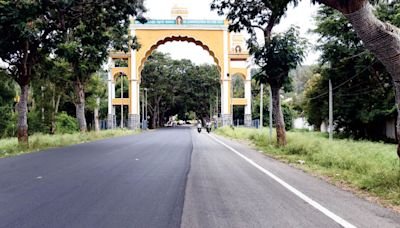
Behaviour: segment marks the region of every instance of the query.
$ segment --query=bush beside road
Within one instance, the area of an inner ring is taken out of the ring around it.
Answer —
[[[396,145],[365,141],[357,141],[341,139],[330,141],[325,134],[316,132],[300,132],[291,131],[287,132],[288,144],[286,147],[277,147],[275,134],[270,142],[269,138],[269,129],[262,130],[245,128],[234,128],[224,127],[216,130],[215,133],[232,138],[245,140],[249,141],[266,154],[278,159],[294,164],[298,167],[322,177],[339,186],[347,188],[357,193],[368,197],[372,196],[377,197],[376,200],[387,206],[393,206],[399,209],[400,201],[400,164],[396,154]]]

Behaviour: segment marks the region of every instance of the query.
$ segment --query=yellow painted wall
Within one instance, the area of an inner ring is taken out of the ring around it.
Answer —
[[[233,98],[232,100],[232,104],[235,105],[243,105],[241,106],[247,105],[247,102],[245,98]]]
[[[116,98],[112,100],[112,104],[115,105],[128,105],[129,107],[130,99],[131,98],[121,98],[123,99],[119,98]]]

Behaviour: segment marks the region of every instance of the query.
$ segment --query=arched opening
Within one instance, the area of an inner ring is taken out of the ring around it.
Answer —
[[[242,49],[240,45],[237,45],[235,48],[235,53],[241,53],[242,51]]]
[[[186,42],[193,43],[198,46],[202,47],[205,51],[207,51],[212,58],[213,58],[216,65],[220,73],[221,71],[220,60],[216,57],[215,53],[205,44],[203,42],[192,37],[186,36],[170,36],[159,40],[156,44],[152,45],[149,50],[146,51],[145,55],[141,60],[139,68],[139,74],[143,69],[144,63],[154,50],[155,50],[160,46],[169,42],[173,42],[175,41],[182,42]]]
[[[141,105],[145,110],[141,112],[146,114],[146,106],[147,110],[148,123],[150,127],[156,127],[171,126],[186,123],[198,119],[205,121],[212,121],[217,120],[221,109],[220,104],[220,67],[218,65],[219,61],[208,47],[192,38],[186,37],[169,37],[152,46],[146,53],[146,57],[141,62],[139,69],[141,80],[141,97],[147,97],[147,101],[142,99],[140,101]],[[200,63],[195,59],[191,59],[189,53],[197,52],[197,55],[208,56],[211,61],[204,63]],[[176,50],[182,50],[178,58],[174,58]],[[169,45],[172,45],[171,51],[164,52],[169,48],[163,48]]]
[[[176,19],[176,24],[180,25],[183,24],[183,18],[180,16],[179,15]]]
[[[115,84],[115,94],[116,98],[129,98],[129,83],[127,75],[123,73],[118,73],[118,74],[114,76]]]
[[[115,87],[115,98],[119,99],[118,103],[120,104],[115,105],[115,111],[116,121],[115,125],[120,127],[123,128],[127,127],[127,123],[129,108],[128,97],[129,99],[129,83],[128,78],[126,74],[120,72],[120,73],[114,75]]]
[[[245,79],[244,75],[236,73],[232,77],[232,88],[231,95],[233,99],[238,98],[245,98]],[[233,121],[235,126],[244,125],[245,113],[245,106],[243,105],[232,105],[233,107]]]
[[[233,92],[232,97],[235,98],[244,98],[245,96],[245,83],[244,76],[240,74],[234,74],[232,77],[232,87],[233,85],[232,94]]]

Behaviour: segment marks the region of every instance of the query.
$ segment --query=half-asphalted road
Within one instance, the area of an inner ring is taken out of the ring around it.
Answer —
[[[203,132],[199,134],[190,128],[169,128],[136,135],[104,140],[8,158],[0,159],[0,227],[162,227],[342,227],[400,227],[400,216],[389,210],[368,202],[287,165],[276,161],[257,152],[242,144]]]

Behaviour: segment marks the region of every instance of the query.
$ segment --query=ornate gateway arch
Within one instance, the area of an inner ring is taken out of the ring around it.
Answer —
[[[139,23],[135,21],[131,21],[130,32],[132,36],[136,36],[140,45],[140,50],[132,50],[128,53],[116,52],[111,52],[109,59],[108,88],[108,128],[114,128],[116,123],[115,110],[115,106],[124,105],[128,106],[129,113],[128,118],[128,128],[133,129],[139,128],[140,124],[140,90],[141,72],[147,59],[157,47],[168,42],[177,41],[191,42],[200,46],[212,56],[220,72],[221,92],[221,107],[220,114],[222,125],[228,125],[232,124],[233,105],[245,106],[245,126],[251,126],[251,78],[248,60],[249,56],[246,50],[243,37],[238,34],[231,34],[227,29],[228,25],[226,20],[186,20],[187,10],[179,8],[172,11],[175,19],[167,20],[150,20],[144,24]],[[121,75],[126,75],[129,82],[129,97],[125,98],[116,98],[115,93],[115,79]],[[231,84],[232,76],[237,74],[242,75],[245,81],[245,94],[244,98],[233,98]],[[128,64],[121,65],[115,64],[122,61]]]

